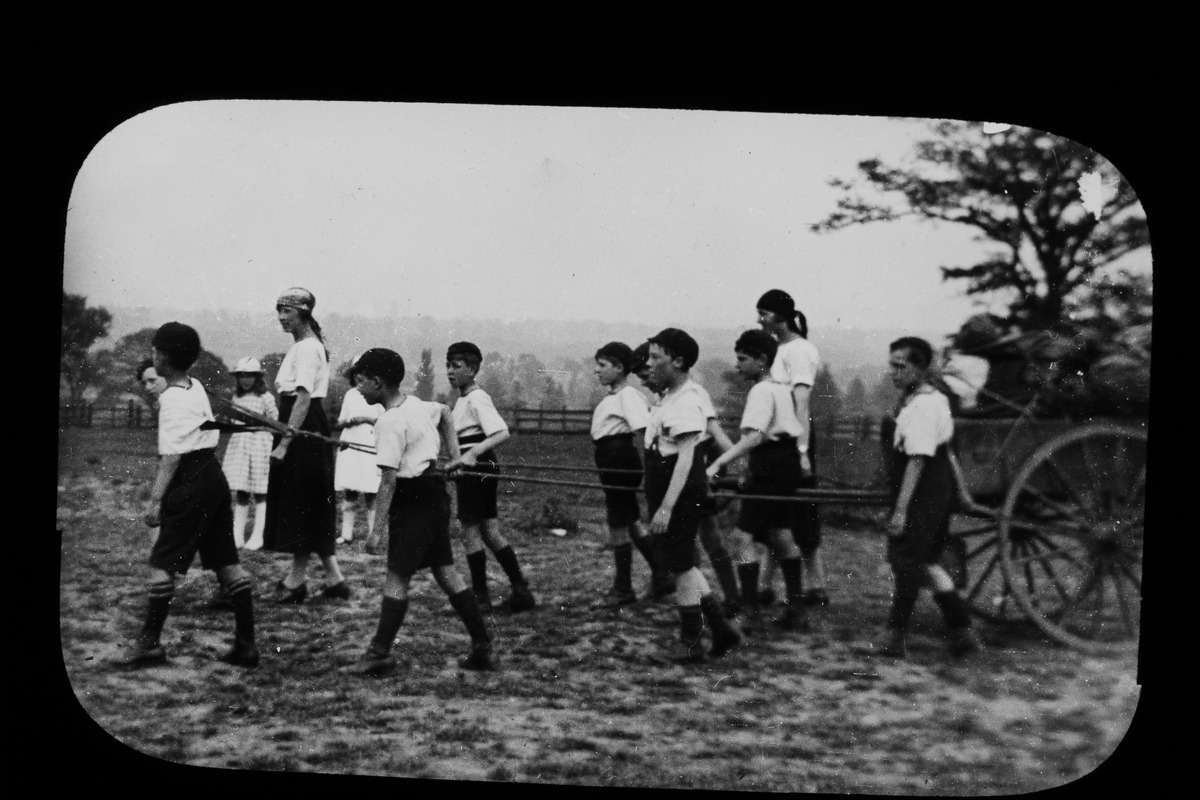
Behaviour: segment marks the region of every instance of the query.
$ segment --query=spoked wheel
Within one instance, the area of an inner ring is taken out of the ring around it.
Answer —
[[[1014,600],[1036,625],[1060,642],[1088,652],[1114,653],[1136,648],[1140,629],[1142,556],[1144,531],[1147,437],[1144,427],[1101,422],[1071,430],[1045,443],[1021,466],[1006,497],[999,523],[1001,567]]]
[[[992,518],[957,513],[952,515],[948,543],[940,561],[951,576],[974,614],[995,623],[1015,623],[1028,621],[1028,614],[1016,601],[1005,577],[1002,565],[999,512]]]

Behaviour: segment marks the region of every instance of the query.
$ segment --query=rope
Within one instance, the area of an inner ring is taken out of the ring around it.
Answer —
[[[226,416],[244,421],[249,421],[283,434],[290,434],[316,439],[329,445],[356,450],[367,453],[375,454],[375,448],[369,446],[351,442],[345,442],[312,431],[294,430],[284,422],[261,415],[237,405],[227,398],[212,391],[205,387],[206,392],[212,401],[216,402],[221,408],[221,413]]]

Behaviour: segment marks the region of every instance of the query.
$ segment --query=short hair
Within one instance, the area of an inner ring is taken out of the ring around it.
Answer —
[[[768,333],[761,329],[751,329],[743,332],[736,341],[734,348],[736,352],[744,353],[752,357],[764,357],[769,368],[774,359],[778,348],[778,342]]]
[[[921,369],[927,369],[933,361],[933,351],[930,343],[920,337],[906,336],[893,341],[889,347],[889,352],[905,351],[907,361]]]
[[[147,369],[154,369],[154,364],[152,360],[148,358],[145,358],[139,363],[135,371],[136,380],[140,382],[143,378],[143,376]]]
[[[620,366],[626,375],[630,373],[634,360],[634,351],[627,345],[621,342],[614,341],[606,344],[597,350],[594,356],[595,360],[604,359]]]
[[[354,363],[352,367],[353,373],[367,375],[377,378],[390,387],[398,387],[403,380],[406,372],[403,358],[396,352],[386,348],[371,348],[363,353]]]
[[[695,340],[683,330],[674,328],[666,328],[648,340],[649,344],[656,344],[661,348],[672,358],[681,358],[683,362],[683,370],[689,370],[698,361],[699,347]]]
[[[158,328],[152,339],[152,346],[164,354],[167,362],[173,369],[186,370],[192,366],[201,352],[200,338],[195,329],[185,324],[177,322],[169,322]]]
[[[646,368],[648,364],[649,352],[649,341],[642,343],[633,349],[630,366],[630,372],[636,373]]]
[[[446,360],[461,360],[474,369],[478,370],[482,363],[482,355],[478,346],[473,343],[466,341],[452,343],[448,348],[446,355]]]

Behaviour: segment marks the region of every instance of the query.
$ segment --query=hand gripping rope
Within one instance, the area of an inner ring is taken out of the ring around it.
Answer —
[[[311,431],[295,430],[285,423],[250,411],[236,404],[231,400],[206,388],[206,392],[213,403],[218,406],[221,414],[239,422],[233,424],[227,423],[206,423],[206,427],[239,432],[243,431],[268,429],[283,434],[289,434],[308,437],[345,449],[352,449],[371,454],[375,453],[375,448],[368,445],[346,442]]]

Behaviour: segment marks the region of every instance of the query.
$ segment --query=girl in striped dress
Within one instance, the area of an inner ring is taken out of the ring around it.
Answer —
[[[223,470],[234,496],[234,537],[236,546],[258,551],[263,545],[267,492],[273,436],[270,431],[245,431],[231,434],[223,460]],[[274,396],[267,391],[262,366],[256,358],[248,357],[238,361],[233,373],[236,383],[234,404],[255,414],[277,420],[278,411]],[[251,496],[255,504],[253,529],[249,540],[244,540],[245,529],[248,521]]]

